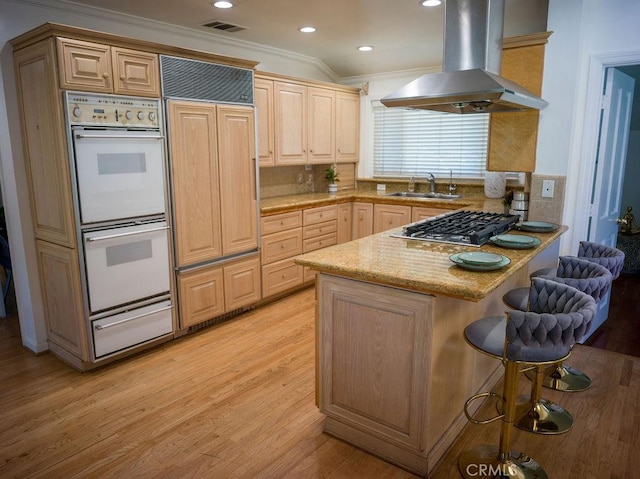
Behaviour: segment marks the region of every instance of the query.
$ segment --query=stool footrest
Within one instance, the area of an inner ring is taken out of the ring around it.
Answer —
[[[477,419],[470,414],[468,410],[470,404],[476,400],[485,398],[489,397],[493,397],[497,399],[502,403],[504,401],[503,397],[495,393],[491,392],[484,392],[471,396],[465,403],[464,407],[464,411],[465,415],[469,421],[475,424],[482,425],[488,424],[504,417],[504,414],[500,414],[494,417],[486,419]]]

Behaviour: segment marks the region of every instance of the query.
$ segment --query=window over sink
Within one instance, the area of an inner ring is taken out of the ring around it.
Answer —
[[[386,107],[376,100],[373,104],[374,158],[373,177],[426,177],[430,174],[448,178],[451,171],[454,178],[482,179],[485,175],[489,132],[489,114],[460,115],[421,110]],[[517,173],[510,173],[508,178],[518,178]]]

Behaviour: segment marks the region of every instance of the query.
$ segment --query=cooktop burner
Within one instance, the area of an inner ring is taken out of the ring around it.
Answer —
[[[402,231],[391,236],[427,241],[469,245],[478,247],[486,243],[493,236],[501,234],[513,228],[521,217],[515,215],[470,211],[457,211],[413,223],[403,227]]]

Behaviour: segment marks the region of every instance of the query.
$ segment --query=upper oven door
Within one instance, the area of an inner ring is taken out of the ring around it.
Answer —
[[[73,128],[72,132],[74,145],[80,215],[82,224],[119,220],[165,213],[165,181],[163,139],[158,131],[135,131],[123,129],[97,130]]]

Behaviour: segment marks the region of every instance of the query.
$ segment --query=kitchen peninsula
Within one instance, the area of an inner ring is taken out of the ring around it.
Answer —
[[[465,326],[480,317],[503,314],[506,309],[501,300],[502,295],[512,288],[527,285],[529,272],[536,268],[556,265],[559,237],[568,229],[563,226],[557,232],[531,235],[540,238],[540,245],[533,249],[504,249],[488,244],[479,250],[507,255],[512,263],[498,271],[480,272],[463,270],[450,261],[449,255],[466,251],[479,251],[474,247],[404,239],[391,236],[392,230],[305,254],[297,258],[297,263],[317,271],[317,311],[316,398],[321,411],[326,415],[325,431],[386,460],[421,475],[428,474],[468,421],[463,414],[463,403],[475,393],[488,390],[499,380],[502,370],[499,361],[480,354],[466,345],[462,334]]]

